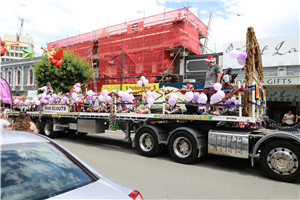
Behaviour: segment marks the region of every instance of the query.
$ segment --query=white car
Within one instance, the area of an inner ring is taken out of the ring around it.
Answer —
[[[5,200],[30,199],[128,199],[143,200],[142,195],[137,191],[108,179],[103,176],[79,158],[56,142],[44,136],[24,131],[3,131],[1,135],[1,199]]]

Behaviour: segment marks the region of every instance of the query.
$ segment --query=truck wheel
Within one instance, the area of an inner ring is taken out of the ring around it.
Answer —
[[[169,150],[169,151],[174,161],[181,163],[187,164],[192,162],[196,160],[197,159],[198,151],[196,144],[196,142],[192,135],[186,132],[182,131],[178,131],[171,136],[170,141],[168,146]]]
[[[42,128],[42,122],[41,122],[37,119],[36,121],[35,119],[35,123],[34,121],[37,131],[37,133],[44,134],[44,132]]]
[[[272,141],[267,144],[262,148],[260,156],[260,163],[262,168],[270,178],[281,181],[288,182],[294,182],[299,180],[300,176],[299,162],[300,156],[300,151],[299,146],[289,141],[284,141],[275,140],[277,141]]]
[[[53,131],[53,122],[51,120],[47,120],[44,124],[43,129],[46,136],[51,138],[55,138],[57,136],[58,132]]]
[[[142,128],[137,134],[135,138],[137,146],[137,148],[141,154],[141,155],[151,157],[156,155],[160,153],[163,149],[164,145],[158,143],[158,139],[156,135],[151,129],[147,128]]]

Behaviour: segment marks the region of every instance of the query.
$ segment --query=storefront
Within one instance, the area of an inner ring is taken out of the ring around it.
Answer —
[[[284,114],[291,110],[295,116],[300,107],[300,61],[299,34],[291,35],[268,38],[258,39],[258,41],[261,50],[262,62],[264,69],[264,81],[263,85],[266,90],[267,102],[267,115],[278,122],[281,122]],[[228,43],[224,44],[223,62],[225,68],[229,66],[233,68],[233,73],[239,73],[237,78],[235,80],[235,86],[240,82],[243,86],[245,74],[239,70],[244,66],[238,65],[237,60],[229,57],[229,52],[234,49],[244,52],[246,51],[246,41],[242,41],[240,42]]]

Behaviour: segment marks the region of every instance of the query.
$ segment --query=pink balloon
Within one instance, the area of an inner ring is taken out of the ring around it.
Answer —
[[[150,91],[149,91],[145,94],[149,97],[152,96],[152,92]]]
[[[111,101],[111,97],[109,96],[107,96],[106,99],[106,101]]]
[[[23,105],[25,103],[23,101],[19,101],[19,105]]]
[[[238,64],[241,65],[245,65],[246,61],[247,60],[244,60],[238,59]]]
[[[81,87],[76,87],[75,90],[78,94],[79,93],[81,89],[79,88]]]
[[[239,104],[239,100],[235,100],[235,105],[238,105]]]
[[[148,79],[144,79],[143,82],[145,85],[149,83],[149,80]]]
[[[99,101],[105,101],[105,96],[101,95],[99,97]]]
[[[170,98],[168,101],[168,103],[172,106],[174,106],[176,104],[176,100],[174,98]]]
[[[218,98],[223,99],[221,98],[225,97],[225,92],[221,90],[219,90],[216,94]]]
[[[88,99],[91,100],[93,99],[93,96],[88,96]]]
[[[239,55],[239,59],[244,60],[247,58],[247,53],[245,52],[241,52]]]
[[[57,97],[57,95],[56,94],[52,94],[52,98],[56,99]]]
[[[102,94],[106,97],[108,94],[108,90],[104,90]]]
[[[74,99],[78,97],[78,94],[76,93],[72,93],[73,100]]]
[[[236,101],[236,97],[232,97],[231,100],[231,102],[235,102]]]
[[[151,95],[155,100],[155,94],[153,93]]]
[[[187,92],[185,95],[185,100],[187,101],[191,101],[193,98],[193,92],[189,91],[191,92]]]
[[[41,96],[43,99],[46,98],[46,94],[42,93],[44,94],[41,94]]]
[[[87,93],[88,96],[91,96],[95,93],[91,90],[89,90]]]
[[[173,99],[177,100],[178,98],[178,94],[176,93],[174,93],[170,95],[170,98]]]
[[[199,99],[200,94],[197,92],[196,91],[193,95],[194,100],[195,99]]]
[[[54,101],[53,97],[52,99],[51,97],[49,100],[49,103],[53,103]]]
[[[44,100],[44,104],[47,104],[49,102],[46,100]]]
[[[63,101],[67,101],[69,99],[65,96],[61,99],[63,99]]]
[[[35,105],[40,105],[40,101],[38,100],[36,100],[35,103]]]
[[[206,94],[202,93],[201,93],[198,99],[200,104],[201,102],[203,104],[207,102],[207,98]]]
[[[51,95],[48,95],[45,97],[50,98],[51,98]]]
[[[218,91],[219,90],[221,90],[222,86],[220,83],[215,83],[214,85],[214,89]]]
[[[120,91],[117,93],[119,94],[117,95],[122,97],[124,93],[122,92],[124,91]]]
[[[211,101],[210,102],[214,104],[215,103],[219,102],[220,101],[220,97],[219,99],[218,96],[215,94],[214,93],[211,97]]]
[[[142,85],[142,81],[138,80],[140,81],[137,81],[137,85]]]
[[[153,97],[149,97],[147,100],[147,102],[150,106],[151,105],[154,103],[154,98]]]
[[[74,102],[78,102],[79,100],[79,98],[77,96],[74,100]]]
[[[232,50],[229,54],[230,57],[234,59],[238,58],[239,56],[239,51],[237,50]]]

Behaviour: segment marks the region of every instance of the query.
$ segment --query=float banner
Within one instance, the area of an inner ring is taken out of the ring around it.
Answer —
[[[1,101],[4,103],[12,105],[12,101],[11,92],[8,84],[5,79],[0,78],[0,87]]]
[[[134,93],[140,91],[142,91],[142,87],[141,85],[133,84],[122,84],[122,91],[125,91],[129,89],[132,89]],[[110,85],[102,85],[102,91],[106,89],[107,90],[109,91],[107,92],[111,92],[112,90],[116,90],[117,92],[120,91],[120,85],[118,84],[114,84]],[[146,91],[150,90],[154,90],[159,89],[159,83],[150,83],[146,85],[145,84],[145,89]]]
[[[66,105],[45,105],[43,110],[45,111],[52,112],[68,112],[68,106]]]

